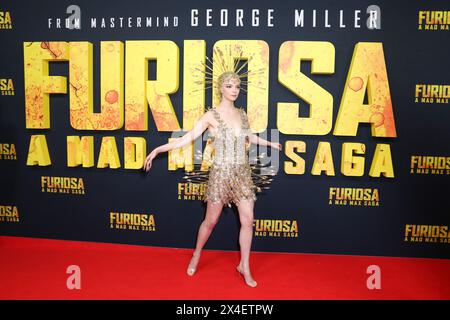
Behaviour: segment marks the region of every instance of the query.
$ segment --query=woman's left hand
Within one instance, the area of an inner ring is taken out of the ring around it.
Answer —
[[[271,147],[277,149],[281,151],[282,149],[282,145],[279,143],[271,143]]]

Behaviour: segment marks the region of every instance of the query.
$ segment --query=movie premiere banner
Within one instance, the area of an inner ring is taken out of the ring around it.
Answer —
[[[450,80],[450,3],[445,1],[173,1],[53,1],[1,1],[0,9],[1,58],[0,63],[0,235],[4,235],[183,248],[194,248],[198,228],[205,215],[204,184],[187,182],[184,176],[196,166],[196,153],[205,156],[207,141],[204,135],[189,145],[157,156],[149,173],[142,170],[148,152],[187,133],[207,108],[218,104],[220,98],[197,67],[213,59],[215,48],[227,53],[233,64],[238,58],[249,63],[242,68],[262,70],[249,78],[248,92],[242,90],[235,105],[247,111],[252,132],[268,140],[282,143],[283,151],[252,145],[251,152],[266,152],[276,172],[269,187],[256,195],[253,251],[450,258],[450,183]],[[239,224],[237,208],[226,206],[206,248],[237,251]],[[216,64],[210,72],[219,73]]]

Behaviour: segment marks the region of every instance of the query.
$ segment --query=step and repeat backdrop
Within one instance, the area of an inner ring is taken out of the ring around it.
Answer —
[[[282,152],[251,146],[253,154],[265,153],[276,173],[269,187],[256,194],[253,251],[450,258],[450,124],[450,3],[442,1],[231,1],[221,2],[205,1],[7,1],[0,3],[0,177],[0,235],[4,235],[183,248],[194,248],[198,228],[205,215],[204,184],[186,181],[185,177],[198,163],[198,154],[205,156],[207,141],[206,133],[190,145],[157,156],[149,173],[142,170],[147,153],[189,131],[206,109],[219,103],[218,95],[205,79],[204,70],[220,74],[216,52],[224,53],[221,62],[239,64],[248,72],[248,82],[235,104],[247,111],[252,131],[265,139],[282,143]],[[239,221],[237,207],[225,207],[206,249],[238,250]]]

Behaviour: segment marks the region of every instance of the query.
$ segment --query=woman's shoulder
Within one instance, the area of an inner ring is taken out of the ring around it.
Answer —
[[[207,106],[205,109],[205,113],[210,112],[210,113],[214,111],[215,109],[216,111],[216,107],[212,106]]]
[[[215,107],[211,106],[209,106],[205,108],[205,111],[203,117],[204,117],[208,119],[216,118],[215,113],[216,112],[217,112]]]
[[[209,106],[205,108],[205,116],[208,117],[214,117],[216,112],[217,112],[215,107],[211,106]]]
[[[241,113],[245,116],[247,116],[247,115],[246,111],[244,107],[240,107],[238,108]]]

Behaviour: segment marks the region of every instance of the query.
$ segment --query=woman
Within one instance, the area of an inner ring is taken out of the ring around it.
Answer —
[[[239,109],[234,106],[234,102],[238,97],[240,90],[240,76],[234,72],[224,72],[218,79],[218,87],[221,100],[218,106],[207,111],[196,123],[193,129],[177,140],[160,146],[154,149],[147,157],[144,164],[144,170],[149,171],[153,160],[157,154],[181,147],[196,139],[207,129],[214,140],[215,154],[213,163],[210,169],[208,182],[205,192],[205,200],[207,204],[206,216],[199,229],[197,239],[196,247],[186,273],[192,277],[196,271],[202,250],[217,222],[221,214],[223,206],[234,202],[238,209],[241,226],[239,236],[241,259],[236,269],[244,278],[246,284],[252,287],[256,287],[257,283],[253,278],[250,269],[249,259],[252,239],[254,214],[253,209],[256,198],[247,154],[247,142],[267,146],[281,150],[281,144],[267,141],[251,133],[249,128],[247,115],[243,109]]]

